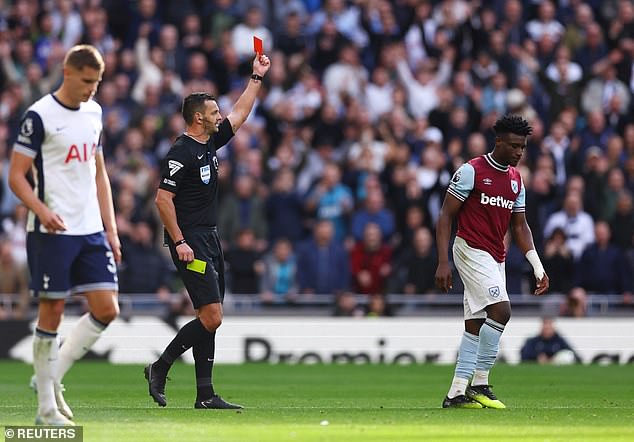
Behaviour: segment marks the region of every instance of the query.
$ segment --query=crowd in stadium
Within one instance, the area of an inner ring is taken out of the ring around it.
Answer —
[[[253,114],[228,146],[220,150],[220,197],[219,230],[225,244],[229,293],[254,295],[269,303],[291,303],[297,296],[345,293],[368,294],[380,305],[382,293],[418,294],[435,292],[434,225],[452,173],[463,163],[492,149],[494,121],[508,112],[522,115],[534,127],[520,168],[527,192],[527,217],[554,292],[569,295],[561,313],[582,317],[586,293],[619,294],[624,305],[633,304],[634,244],[634,3],[630,0],[490,0],[356,0],[184,1],[137,0],[14,0],[0,6],[0,293],[28,293],[24,228],[26,211],[8,189],[7,178],[9,159],[24,109],[60,84],[62,55],[76,43],[91,43],[101,51],[107,64],[96,98],[103,109],[104,127],[102,143],[113,187],[118,228],[123,245],[123,262],[119,270],[120,293],[156,293],[161,300],[180,288],[163,242],[163,230],[154,205],[160,162],[185,125],[180,112],[182,98],[193,91],[212,91],[225,116],[249,78],[253,56],[252,35],[261,37],[272,65]],[[509,240],[506,268],[509,294],[530,293],[533,273],[520,251]],[[23,317],[29,306],[25,295],[12,313]]]

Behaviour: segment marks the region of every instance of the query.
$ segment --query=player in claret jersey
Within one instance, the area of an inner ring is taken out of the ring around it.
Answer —
[[[454,263],[464,284],[464,308],[465,330],[461,343],[453,381],[448,394],[442,404],[443,408],[506,408],[496,397],[489,386],[489,373],[497,357],[500,338],[511,315],[511,309],[505,285],[505,256],[504,237],[510,224],[514,239],[531,264],[537,281],[536,295],[542,295],[548,289],[549,280],[535,250],[532,235],[525,216],[525,190],[519,171],[515,168],[520,160],[526,147],[527,137],[533,131],[527,121],[517,115],[507,115],[497,121],[493,128],[496,134],[494,151],[471,160],[458,169],[450,182],[437,225],[438,268],[435,276],[438,287],[446,292],[452,287],[452,275],[448,257],[448,251],[453,221],[457,216],[458,228],[453,247]]]
[[[39,404],[36,423],[47,425],[72,425],[73,413],[64,400],[62,378],[74,362],[87,352],[118,313],[116,264],[121,258],[120,244],[117,232],[109,180],[100,143],[102,127],[102,109],[92,98],[101,79],[104,68],[102,56],[94,46],[80,45],[70,49],[66,55],[63,68],[64,78],[61,88],[32,104],[22,118],[19,134],[13,150],[9,175],[9,185],[29,210],[27,229],[27,251],[31,294],[39,300],[38,320],[33,341],[35,379]],[[57,330],[62,318],[65,300],[71,294],[84,294],[90,311],[82,316],[58,352]]]

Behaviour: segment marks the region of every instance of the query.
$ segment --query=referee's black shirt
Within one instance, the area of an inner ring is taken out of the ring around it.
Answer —
[[[159,188],[175,194],[173,201],[175,206],[178,226],[183,232],[196,227],[215,227],[217,223],[218,167],[218,159],[216,155],[216,149],[226,144],[234,135],[229,121],[226,117],[219,126],[219,131],[211,137],[207,143],[201,143],[184,134],[179,136],[163,161],[161,169],[161,180]]]

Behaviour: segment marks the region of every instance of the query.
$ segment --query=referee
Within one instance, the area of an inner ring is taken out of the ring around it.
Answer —
[[[243,406],[228,403],[215,393],[212,381],[216,329],[220,326],[223,318],[222,303],[224,296],[224,261],[217,229],[218,161],[215,150],[225,145],[242,125],[251,111],[263,78],[270,66],[270,59],[265,55],[258,55],[253,62],[253,72],[246,88],[227,117],[223,121],[216,100],[211,94],[200,92],[192,93],[183,100],[182,113],[187,130],[175,140],[162,165],[161,179],[156,199],[156,204],[167,233],[166,239],[173,260],[188,292],[196,312],[196,318],[182,327],[157,361],[146,366],[143,372],[148,382],[150,396],[162,407],[166,406],[165,385],[167,374],[173,362],[189,348],[193,348],[197,390],[194,408],[239,409]]]

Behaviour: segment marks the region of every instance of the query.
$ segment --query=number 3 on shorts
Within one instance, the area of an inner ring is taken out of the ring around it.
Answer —
[[[117,270],[113,252],[109,251],[106,254],[107,259],[108,257],[109,263],[107,266],[107,270],[113,274],[116,274],[116,270]]]

